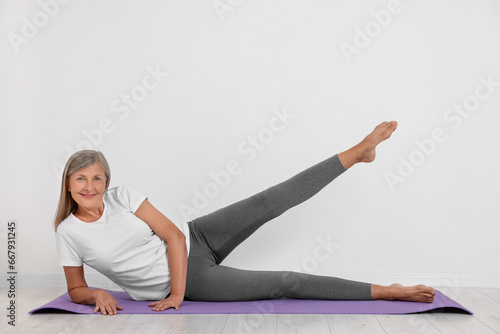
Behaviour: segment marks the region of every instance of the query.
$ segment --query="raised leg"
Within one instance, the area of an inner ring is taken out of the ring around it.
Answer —
[[[317,164],[282,182],[248,198],[242,200],[204,216],[198,218],[189,223],[190,229],[197,232],[212,251],[216,263],[218,264],[236,247],[265,223],[310,198],[345,171],[336,155]]]
[[[312,197],[346,170],[356,163],[373,161],[375,157],[375,149],[378,144],[389,137],[397,126],[397,122],[384,122],[380,124],[358,144],[348,150],[327,159],[307,169],[288,179],[257,194],[194,220],[189,224],[195,228],[211,250],[217,264],[221,263],[224,258],[236,247],[265,223],[297,205]]]

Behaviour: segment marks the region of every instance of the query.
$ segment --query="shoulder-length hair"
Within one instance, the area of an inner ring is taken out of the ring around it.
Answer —
[[[82,150],[75,153],[68,159],[62,177],[60,197],[59,202],[54,221],[54,228],[56,232],[59,224],[72,213],[77,209],[77,204],[71,195],[68,189],[69,178],[72,174],[93,164],[97,163],[104,169],[106,178],[106,184],[105,189],[107,190],[109,185],[111,176],[109,166],[102,152],[93,150]]]

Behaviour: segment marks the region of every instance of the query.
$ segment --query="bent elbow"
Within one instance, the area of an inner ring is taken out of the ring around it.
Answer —
[[[96,291],[87,287],[79,286],[81,287],[75,287],[71,289],[68,290],[68,294],[70,298],[73,303],[82,304],[95,304],[95,299],[94,292]]]
[[[186,245],[186,236],[180,230],[179,233],[176,234],[175,239],[176,237],[176,242],[180,245],[182,245],[185,249]]]
[[[186,239],[186,237],[183,232],[179,231],[174,234],[171,234],[161,238],[166,244],[173,242],[185,243]]]
[[[179,232],[178,234],[177,232],[176,239],[179,241],[185,243],[186,239],[186,238],[185,234],[180,231]]]
[[[69,295],[72,302],[74,303],[81,304],[81,300],[79,299],[77,294],[73,291],[74,289],[68,291],[68,295]]]

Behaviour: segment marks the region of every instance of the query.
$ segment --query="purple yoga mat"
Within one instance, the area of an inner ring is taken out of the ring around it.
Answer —
[[[206,302],[184,301],[179,310],[169,309],[161,312],[153,311],[148,305],[151,301],[134,301],[127,293],[119,291],[105,290],[115,297],[124,310],[118,310],[118,314],[254,314],[258,313],[269,314],[403,314],[424,312],[432,310],[441,311],[455,311],[473,313],[437,290],[434,303],[426,303],[378,300],[370,301],[351,301],[309,300],[289,299],[234,302]],[[66,293],[42,306],[29,311],[29,314],[66,311],[82,314],[93,314],[94,306],[73,303],[67,293]]]

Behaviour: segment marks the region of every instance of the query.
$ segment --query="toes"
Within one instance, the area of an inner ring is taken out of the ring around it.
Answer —
[[[393,132],[397,127],[398,124],[397,121],[391,121],[389,125],[390,126],[388,127],[393,129]]]

